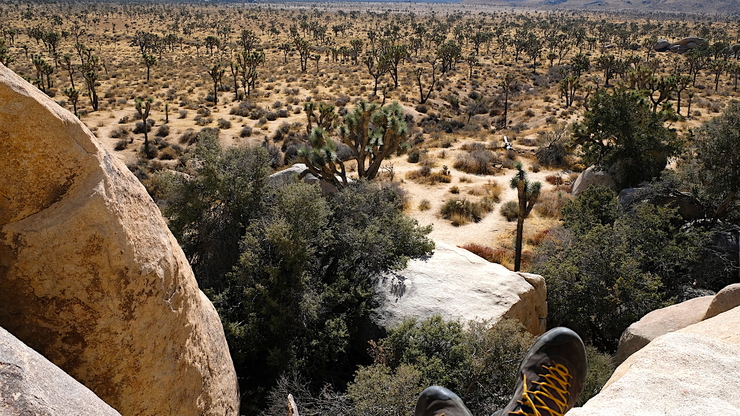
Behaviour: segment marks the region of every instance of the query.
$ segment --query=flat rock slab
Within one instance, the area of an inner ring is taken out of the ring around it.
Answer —
[[[489,320],[495,322],[503,318],[518,319],[529,332],[538,335],[544,333],[547,311],[545,279],[537,275],[512,272],[500,264],[492,263],[468,251],[446,243],[437,242],[435,252],[428,260],[412,260],[406,269],[399,273],[401,284],[385,285],[381,288],[381,293],[385,298],[384,306],[378,311],[379,323],[387,328],[412,317],[423,319],[438,313],[447,319],[465,322],[472,320]]]
[[[690,414],[709,414],[719,416],[740,416],[740,379],[737,371],[740,367],[740,315],[740,308],[734,308],[715,317],[659,337],[621,364],[601,392],[590,400],[581,408],[572,409],[567,416],[680,416]]]
[[[121,416],[118,412],[103,401],[90,390],[71,377],[41,355],[24,344],[4,329],[0,328],[0,416],[33,415],[64,416],[94,415],[99,416]]]

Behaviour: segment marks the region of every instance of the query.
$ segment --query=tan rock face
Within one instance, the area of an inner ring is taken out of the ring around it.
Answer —
[[[647,314],[642,318],[628,327],[621,335],[615,360],[618,365],[631,355],[642,348],[654,339],[664,334],[678,330],[699,322],[704,318],[707,309],[714,298],[713,296],[703,296],[664,308],[658,309]]]
[[[545,279],[538,275],[512,272],[499,264],[492,263],[466,250],[437,241],[435,251],[429,260],[412,260],[406,269],[400,272],[404,282],[403,289],[382,287],[381,292],[387,299],[379,311],[380,323],[384,326],[391,326],[411,317],[423,319],[438,313],[445,318],[466,322],[472,320],[490,320],[495,322],[503,318],[518,319],[528,331],[536,335],[544,334],[547,312]]]
[[[740,306],[740,283],[736,283],[727,286],[717,293],[714,297],[706,312],[704,319],[708,319],[729,310]]]
[[[187,261],[150,197],[130,172],[103,149],[91,133],[75,117],[0,64],[0,224],[0,325],[77,379],[124,415],[165,415],[238,414],[238,394],[235,374],[217,312],[198,288]]]
[[[740,415],[740,380],[737,375],[737,370],[740,366],[740,335],[737,330],[740,326],[740,308],[735,308],[680,330],[660,336],[622,363],[602,391],[590,400],[581,408],[576,408],[568,412],[568,416],[623,416],[707,414],[727,416]]]
[[[66,416],[92,415],[101,416],[120,416],[120,414],[89,390],[38,353],[27,346],[0,327],[0,415],[43,415]]]

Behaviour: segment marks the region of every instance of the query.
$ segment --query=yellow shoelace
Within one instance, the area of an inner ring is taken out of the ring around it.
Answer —
[[[561,364],[557,364],[553,362],[554,366],[542,366],[548,372],[541,376],[545,381],[539,382],[532,382],[541,388],[535,391],[529,390],[527,384],[526,373],[524,376],[524,381],[522,399],[518,401],[522,406],[530,407],[531,411],[526,412],[521,408],[515,412],[510,412],[510,415],[535,416],[562,416],[568,410],[568,389],[571,384],[569,380],[572,376],[567,367]],[[553,403],[546,403],[544,399],[548,399]],[[548,412],[543,414],[542,411]]]

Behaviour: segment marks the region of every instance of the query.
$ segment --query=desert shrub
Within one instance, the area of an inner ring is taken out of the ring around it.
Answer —
[[[586,355],[588,366],[587,373],[584,385],[575,406],[581,406],[586,403],[589,399],[598,394],[606,383],[614,373],[615,367],[612,357],[608,354],[600,352],[598,349],[590,345],[586,345]]]
[[[133,131],[134,134],[143,134],[145,130],[145,125],[143,121],[142,121],[135,123],[135,127]],[[146,132],[149,132],[154,124],[154,120],[152,119],[147,119],[146,128]]]
[[[550,218],[559,218],[562,207],[572,199],[566,194],[557,190],[557,192],[545,192],[540,194],[538,201],[534,208],[535,212],[541,217]]]
[[[191,129],[188,129],[182,134],[178,140],[179,144],[189,145],[195,143],[197,139],[197,133],[193,130],[195,129],[189,128]]]
[[[268,119],[266,120],[272,121],[277,120],[278,116],[279,117],[277,112],[275,112],[269,111],[271,112],[267,112],[265,116]]]
[[[403,199],[393,188],[370,182],[355,181],[336,194],[324,196],[318,187],[298,181],[276,188],[269,186],[270,154],[262,147],[232,147],[222,150],[216,136],[202,134],[185,167],[188,176],[165,172],[158,176],[164,190],[164,212],[175,235],[192,264],[200,286],[211,293],[222,321],[239,379],[242,396],[242,414],[252,414],[281,376],[296,373],[307,378],[306,385],[315,392],[339,374],[347,376],[356,368],[357,360],[352,351],[364,342],[359,329],[376,307],[375,281],[392,269],[403,268],[408,260],[428,254],[434,245],[426,236],[432,228],[419,226],[402,212]],[[367,247],[383,247],[380,251],[367,255]]]
[[[168,136],[170,132],[170,128],[167,124],[163,124],[158,128],[156,133],[155,136],[160,137],[166,137]]]
[[[471,222],[478,222],[486,215],[486,210],[479,203],[472,202],[465,198],[461,199],[452,199],[445,201],[439,213],[446,219],[450,220],[454,226],[464,225]]]
[[[130,121],[130,117],[128,116],[123,116],[120,120],[119,118],[118,124],[125,124],[129,122]]]
[[[535,155],[539,164],[548,167],[565,167],[568,163],[569,153],[563,144],[559,143],[554,143],[549,145],[544,145],[538,148]]]
[[[240,137],[250,137],[252,134],[252,128],[249,126],[243,126],[240,132]]]
[[[178,112],[178,118],[183,119],[184,119],[187,117],[188,111],[184,109],[180,109]]]
[[[110,136],[112,138],[128,138],[131,132],[129,128],[124,126],[118,126],[111,131]]]
[[[421,372],[411,365],[402,364],[393,370],[389,367],[381,364],[362,367],[358,370],[354,382],[348,386],[347,394],[354,406],[354,414],[361,415],[411,414],[420,393],[424,388],[421,378]]]
[[[550,235],[551,231],[550,229],[546,229],[538,232],[531,236],[525,239],[526,243],[536,247],[543,243],[548,237]]]
[[[195,124],[199,126],[204,126],[209,124],[213,122],[213,118],[199,115],[197,115],[194,119]]]
[[[264,117],[267,113],[267,111],[261,107],[256,107],[249,112],[249,118],[253,120],[258,120]]]
[[[419,202],[418,209],[421,211],[426,211],[430,209],[431,209],[431,203],[428,199],[424,199]]]
[[[450,193],[455,194],[459,194],[460,192],[460,190],[458,186],[454,185],[449,190]]]
[[[178,158],[179,157],[179,153],[175,148],[171,147],[167,147],[163,149],[162,149],[159,154],[159,159],[162,160],[174,160]]]
[[[117,141],[115,145],[114,150],[119,151],[121,151],[127,148],[129,142],[127,139],[123,139],[118,141]]]
[[[443,168],[441,171],[434,172],[429,166],[423,166],[420,170],[406,172],[406,178],[422,184],[434,185],[438,183],[450,183],[452,179],[451,175],[448,170]]]
[[[517,220],[519,208],[518,207],[518,202],[514,201],[508,201],[501,206],[500,211],[501,215],[509,222]]]
[[[407,157],[407,161],[410,163],[417,163],[419,162],[422,151],[418,148],[414,148],[410,150]]]
[[[204,117],[208,117],[211,115],[211,111],[209,108],[201,106],[197,110],[197,114],[202,116]]]
[[[485,198],[489,199],[494,203],[500,202],[500,195],[502,191],[501,186],[497,182],[488,180],[487,183],[475,187],[468,190],[468,194],[476,196],[482,196]]]
[[[250,117],[251,112],[256,106],[250,101],[241,101],[239,104],[231,108],[229,112],[230,115],[235,115],[243,117]]]
[[[592,186],[562,208],[563,228],[555,229],[544,243],[538,247],[538,260],[533,271],[548,276],[548,301],[552,308],[548,324],[567,326],[577,331],[584,339],[602,350],[611,352],[615,350],[620,336],[627,327],[649,312],[676,300],[684,299],[697,283],[692,275],[692,270],[699,264],[702,257],[703,233],[693,233],[688,229],[680,227],[680,219],[674,210],[645,203],[636,204],[628,210],[621,209],[614,191]]]
[[[498,162],[499,160],[495,153],[489,150],[474,150],[470,152],[458,155],[453,165],[454,168],[466,173],[488,175],[493,174],[495,171],[494,163]]]
[[[347,395],[336,392],[331,386],[326,385],[319,389],[311,389],[309,380],[296,374],[281,376],[275,385],[267,394],[267,408],[258,414],[262,416],[286,416],[287,395],[293,395],[299,415],[344,416],[353,414],[353,408]]]
[[[494,257],[494,248],[475,243],[470,243],[459,247],[473,253],[491,262]]]
[[[427,113],[429,109],[427,105],[425,104],[420,104],[415,107],[416,111],[423,114]]]
[[[518,364],[534,340],[533,336],[526,332],[518,321],[503,319],[491,327],[490,322],[469,322],[464,328],[462,323],[445,321],[438,315],[421,321],[410,319],[389,330],[388,337],[380,341],[375,349],[376,363],[357,372],[354,382],[348,388],[348,395],[352,401],[367,404],[359,414],[412,414],[417,396],[428,385],[442,385],[461,394],[472,414],[490,414],[504,406],[510,399],[518,378]],[[395,398],[388,394],[392,387],[399,389],[399,397]],[[387,404],[379,413],[373,403]]]
[[[218,128],[223,129],[227,129],[231,128],[231,122],[228,120],[221,118],[219,120],[218,118],[217,124]]]

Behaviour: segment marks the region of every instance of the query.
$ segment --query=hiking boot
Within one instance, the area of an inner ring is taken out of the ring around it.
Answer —
[[[464,404],[460,397],[451,391],[443,387],[437,386],[432,386],[425,389],[420,395],[416,405],[415,416],[472,416],[470,412]]]
[[[562,416],[575,405],[577,398],[583,387],[586,375],[587,365],[584,345],[580,337],[572,330],[562,327],[557,327],[540,336],[525,356],[520,366],[518,383],[513,398],[504,409],[497,412],[492,416],[527,415],[525,416]]]

